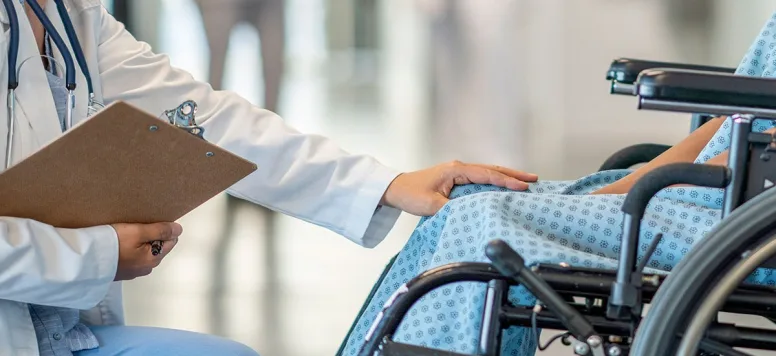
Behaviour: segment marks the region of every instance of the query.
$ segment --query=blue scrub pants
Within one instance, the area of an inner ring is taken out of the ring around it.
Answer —
[[[90,328],[96,336],[100,343],[100,348],[73,353],[76,356],[187,356],[191,355],[246,356],[258,356],[257,352],[242,344],[219,337],[191,332],[169,329],[145,327],[117,326],[95,326]]]

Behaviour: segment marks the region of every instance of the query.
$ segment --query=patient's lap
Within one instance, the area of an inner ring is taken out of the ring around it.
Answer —
[[[525,258],[528,264],[565,262],[579,266],[610,269],[616,268],[622,229],[623,214],[620,210],[625,195],[586,195],[591,192],[624,176],[624,172],[603,172],[576,181],[560,182],[542,182],[533,184],[529,192],[511,192],[487,186],[459,186],[453,193],[454,199],[436,215],[422,220],[403,249],[356,327],[349,343],[350,351],[357,345],[387,298],[402,284],[424,271],[453,262],[487,262],[484,252],[485,244],[494,239],[504,239]],[[718,191],[701,188],[681,188],[664,191],[651,201],[642,223],[639,251],[643,252],[658,232],[665,235],[649,264],[652,272],[670,270],[719,220],[718,204],[722,196]],[[475,345],[485,287],[482,283],[462,282],[443,287],[427,296],[413,307],[395,337],[402,342],[428,345],[459,352],[472,352]],[[512,330],[504,336],[509,348],[531,347],[524,333]],[[516,286],[510,290],[510,300],[517,304],[532,304],[535,298],[524,289]]]

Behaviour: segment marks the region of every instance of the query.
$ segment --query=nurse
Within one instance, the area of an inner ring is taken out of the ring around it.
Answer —
[[[135,40],[96,0],[26,0],[11,0],[4,3],[16,11],[0,11],[0,22],[4,27],[0,58],[7,69],[14,38],[18,33],[18,86],[12,99],[15,106],[11,163],[16,163],[58,137],[70,123],[67,107],[70,94],[61,69],[46,58],[63,58],[55,34],[47,30],[30,1],[36,1],[54,27],[81,65],[75,65],[75,110],[72,115],[73,124],[87,118],[87,104],[92,86],[95,102],[109,104],[120,99],[152,113],[160,113],[190,99],[196,101],[207,140],[256,163],[263,168],[229,189],[231,194],[334,231],[364,247],[374,247],[385,237],[402,211],[416,215],[434,215],[447,201],[453,186],[467,183],[490,184],[521,191],[537,176],[494,166],[453,162],[414,172],[400,173],[367,156],[349,154],[324,137],[303,134],[287,126],[281,118],[231,93],[215,91],[207,84],[195,81],[190,74],[171,66],[167,57],[155,54],[147,44]],[[119,224],[78,229],[64,229],[25,219],[0,216],[0,355],[255,355],[248,347],[214,337],[179,331],[124,326],[120,282],[150,274],[176,244],[183,228],[176,223],[138,224]],[[164,250],[154,257],[148,242],[164,239]],[[76,56],[67,27],[77,36],[83,56]],[[9,122],[9,111],[0,110],[0,122]],[[0,125],[0,141],[7,136],[7,125]],[[0,82],[9,83],[8,70],[2,70]],[[8,87],[1,85],[0,98],[8,97]]]

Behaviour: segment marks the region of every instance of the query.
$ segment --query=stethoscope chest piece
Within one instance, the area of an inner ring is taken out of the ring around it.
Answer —
[[[90,117],[94,115],[103,109],[104,109],[104,105],[100,102],[99,102],[95,99],[93,93],[90,97],[88,106],[87,111],[87,117]]]

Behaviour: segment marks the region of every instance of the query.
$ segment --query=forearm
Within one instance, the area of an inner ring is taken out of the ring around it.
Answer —
[[[622,179],[591,194],[624,194],[642,177],[649,172],[659,167],[674,163],[693,162],[724,121],[724,118],[715,118],[699,128],[682,141],[653,160]]]
[[[103,299],[115,277],[118,258],[118,240],[115,232],[109,225],[83,229],[58,229],[42,223],[26,219],[0,217],[0,299],[51,306],[81,309],[87,309],[93,307]]]
[[[103,9],[101,39],[98,50],[101,90],[105,103],[125,101],[152,113],[158,113],[176,106],[187,99],[198,103],[197,122],[204,128],[206,140],[256,164],[260,169],[228,189],[228,193],[238,197],[328,229],[364,246],[373,247],[387,235],[401,212],[388,206],[375,211],[388,186],[399,173],[383,165],[371,156],[349,154],[330,139],[317,135],[304,134],[294,129],[274,113],[261,109],[233,93],[214,91],[210,85],[197,81],[188,73],[172,66],[168,58],[154,53],[148,45],[138,41],[124,29],[123,25]]]
[[[726,166],[728,165],[728,151],[725,151],[721,153],[721,154],[710,159],[703,164],[706,164],[711,165]]]

